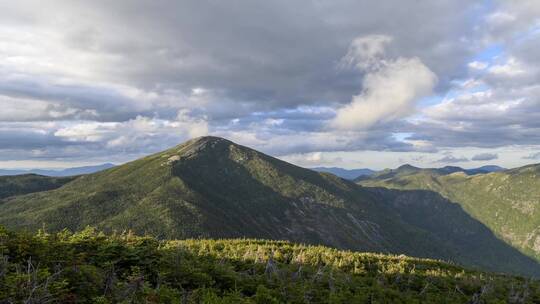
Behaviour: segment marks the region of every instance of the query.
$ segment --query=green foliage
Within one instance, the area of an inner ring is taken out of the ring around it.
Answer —
[[[536,280],[472,271],[439,261],[398,256],[343,251],[321,246],[307,246],[281,241],[270,241],[250,239],[162,241],[149,237],[139,237],[129,233],[106,235],[91,227],[78,233],[62,232],[51,234],[42,231],[35,235],[0,230],[0,299],[6,303],[229,303],[464,303],[537,303],[540,299],[540,284]]]
[[[406,190],[421,189],[435,191],[453,202],[458,204],[469,214],[474,218],[485,225],[499,237],[524,253],[540,261],[540,200],[540,165],[530,165],[519,168],[498,172],[468,176],[462,173],[446,174],[437,174],[430,170],[419,170],[405,174],[383,175],[358,182],[365,186],[375,186]]]

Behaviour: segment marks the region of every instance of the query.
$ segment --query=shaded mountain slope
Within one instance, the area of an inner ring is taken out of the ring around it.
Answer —
[[[471,254],[462,251],[472,249],[456,240],[469,236],[459,231],[455,231],[455,242],[445,242],[444,229],[435,229],[411,220],[401,209],[387,202],[388,198],[385,194],[367,189],[330,174],[320,173],[295,166],[223,139],[214,137],[202,137],[162,152],[101,172],[80,177],[58,189],[4,199],[0,206],[0,223],[13,228],[37,229],[45,225],[51,232],[63,229],[80,230],[90,224],[109,231],[130,229],[138,233],[148,233],[163,238],[197,238],[201,237],[224,238],[249,237],[286,240],[363,251],[396,253],[422,257],[433,257],[498,271],[516,272],[539,275],[538,265],[533,261],[512,250],[474,222],[465,222],[469,230],[478,231],[487,240]]]
[[[458,249],[452,252],[453,260],[460,261],[465,264],[478,266],[484,269],[498,269],[494,265],[498,267],[510,266],[505,271],[512,269],[531,267],[531,273],[537,273],[538,265],[531,259],[524,258],[519,251],[498,238],[490,229],[465,212],[459,204],[454,203],[436,192],[424,190],[398,190],[382,188],[366,188],[380,195],[380,201],[392,207],[396,213],[400,215],[401,219],[413,226],[429,231],[437,238],[437,242],[447,248]]]
[[[540,261],[540,166],[539,164],[498,172],[469,176],[462,173],[457,173],[441,176],[435,176],[422,172],[385,179],[367,179],[359,183],[368,186],[379,186],[398,189],[425,189],[435,191],[454,202],[460,204],[465,211],[495,232],[497,236],[527,254]]]
[[[73,177],[64,177],[60,178],[43,176],[34,174],[24,174],[26,175],[6,176],[0,176],[0,199],[11,196],[31,193],[50,190],[58,188],[71,181],[75,178]]]

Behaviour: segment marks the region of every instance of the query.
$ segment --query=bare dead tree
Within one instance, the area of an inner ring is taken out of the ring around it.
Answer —
[[[54,272],[43,279],[39,279],[39,264],[35,266],[30,256],[27,261],[26,266],[24,270],[26,274],[27,280],[27,286],[28,294],[26,297],[25,304],[44,304],[49,303],[55,300],[54,295],[50,293],[49,289],[50,285],[56,281],[63,271],[63,269],[59,265],[55,265]]]
[[[116,282],[116,275],[115,268],[115,264],[113,263],[110,268],[106,275],[105,282],[104,291],[103,295],[105,296],[110,292],[112,291]]]
[[[265,271],[265,273],[266,275],[270,275],[276,272],[277,271],[277,267],[275,263],[273,258],[273,254],[271,254],[266,264]]]
[[[526,282],[521,290],[520,289],[516,289],[514,285],[512,284],[508,299],[508,303],[517,304],[518,304],[526,303],[527,298],[529,297],[529,282]]]

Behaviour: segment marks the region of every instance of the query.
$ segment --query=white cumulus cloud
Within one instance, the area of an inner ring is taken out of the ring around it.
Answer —
[[[343,61],[349,63],[366,72],[362,85],[363,89],[361,93],[353,97],[350,103],[337,110],[337,114],[331,125],[337,129],[350,130],[360,130],[367,129],[376,124],[388,122],[405,117],[414,111],[416,102],[421,98],[431,93],[437,81],[437,77],[418,57],[409,58],[399,57],[395,59],[386,58],[384,48],[392,40],[389,36],[374,35],[355,39]]]

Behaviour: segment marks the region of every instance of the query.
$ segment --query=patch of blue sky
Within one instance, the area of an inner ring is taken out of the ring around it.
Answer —
[[[405,140],[413,135],[413,133],[405,132],[394,132],[396,133],[392,133],[392,137],[397,141],[404,142],[402,141],[407,141]]]
[[[504,46],[501,44],[492,44],[474,56],[473,57],[471,61],[486,62],[484,63],[490,64],[492,63],[504,54]]]
[[[420,108],[432,106],[437,104],[441,102],[444,98],[444,96],[437,94],[433,95],[432,95],[425,97],[424,97],[419,100],[418,100],[417,104]]]
[[[467,90],[468,93],[472,93],[483,92],[489,90],[490,88],[487,84],[483,83],[479,83],[479,84],[472,87]]]

